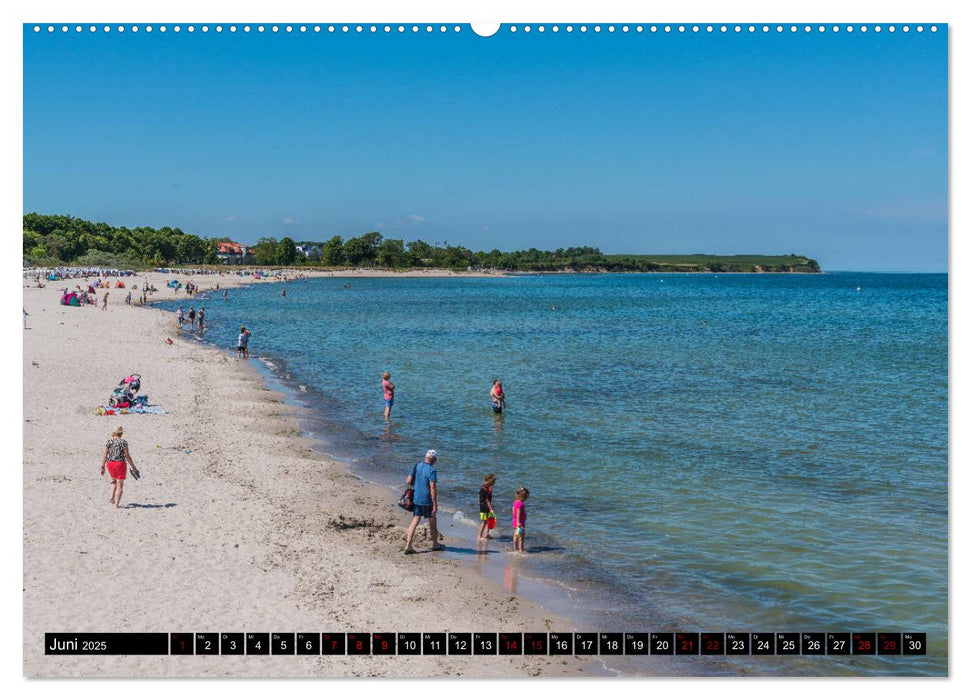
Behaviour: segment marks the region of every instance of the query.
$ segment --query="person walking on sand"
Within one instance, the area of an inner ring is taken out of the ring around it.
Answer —
[[[478,540],[488,539],[488,521],[495,518],[492,502],[492,488],[496,480],[496,475],[490,473],[485,476],[478,495],[480,518],[481,523],[478,535]]]
[[[126,305],[131,305],[131,302],[132,294],[130,289],[127,293],[125,301]]]
[[[505,396],[502,387],[501,380],[497,379],[493,379],[493,385],[490,391],[490,400],[491,400],[494,413],[502,413],[505,403]]]
[[[385,422],[390,422],[390,414],[393,406],[395,385],[390,380],[390,373],[386,370],[383,374],[382,385],[384,396],[384,402],[385,406],[384,411],[384,416]]]
[[[106,310],[107,308],[109,292],[106,291],[103,296],[102,303],[102,310]]]
[[[427,451],[424,460],[416,464],[406,482],[414,488],[413,505],[413,519],[408,528],[406,538],[405,554],[415,554],[412,544],[415,531],[422,517],[427,518],[432,544],[432,551],[441,551],[446,548],[438,542],[439,535],[437,527],[438,494],[437,487],[437,471],[434,466],[437,461],[437,451],[433,449]]]
[[[524,486],[520,486],[516,493],[516,500],[514,501],[512,510],[513,514],[512,524],[513,528],[513,540],[514,548],[521,553],[524,553],[526,513],[525,506],[525,502],[529,497],[529,491]]]
[[[245,326],[241,326],[237,344],[237,352],[238,359],[248,359],[248,343],[250,332]]]
[[[112,489],[110,502],[119,508],[126,476],[126,463],[130,465],[132,476],[137,480],[140,475],[131,457],[127,441],[122,438],[123,432],[122,426],[118,426],[113,431],[105,445],[102,457],[101,476],[105,474],[106,467],[111,478]]]
[[[189,307],[188,316],[190,323],[190,330],[193,331],[195,330],[195,325],[196,313],[193,307]]]

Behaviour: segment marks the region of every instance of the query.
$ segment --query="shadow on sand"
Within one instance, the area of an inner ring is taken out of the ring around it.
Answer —
[[[154,504],[128,503],[124,508],[139,508],[152,509],[169,508],[177,506],[177,503]]]
[[[500,554],[511,552],[511,549],[501,548],[495,548],[475,549],[467,547],[447,546],[447,552],[456,554],[467,555]],[[565,548],[553,546],[531,546],[527,544],[526,549],[527,553],[540,553],[565,551]],[[490,543],[494,543],[501,540],[497,539],[490,539]]]

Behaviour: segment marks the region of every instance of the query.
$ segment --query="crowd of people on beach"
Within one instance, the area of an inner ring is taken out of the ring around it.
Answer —
[[[298,272],[291,270],[268,270],[261,268],[248,267],[228,269],[223,268],[185,268],[159,267],[152,270],[155,272],[167,275],[171,274],[183,276],[227,276],[243,278],[248,277],[259,279],[271,279],[280,281],[301,280],[309,280],[309,275],[303,272]]]
[[[72,290],[68,287],[62,287],[57,289],[60,295],[60,305],[81,306],[100,306],[102,310],[107,310],[109,297],[111,289],[125,289],[127,292],[124,300],[126,305],[131,305],[133,300],[132,291],[141,292],[136,301],[142,305],[148,304],[148,296],[158,291],[155,286],[145,282],[140,285],[132,282],[127,288],[123,282],[118,281],[113,285],[107,280],[99,278],[92,282],[88,282],[85,278],[86,286],[78,285]],[[101,289],[105,290],[99,300],[98,293]],[[38,287],[44,288],[44,284],[39,282]]]
[[[215,275],[222,276],[227,273],[223,270],[217,269],[193,268],[181,268],[159,267],[153,269],[153,272],[164,274],[176,274],[184,276],[200,275],[205,276],[213,276]]]
[[[44,279],[51,281],[56,281],[68,279],[95,277],[99,279],[103,277],[129,277],[137,274],[132,270],[122,270],[110,268],[92,268],[63,266],[51,268],[24,268],[24,279],[33,278],[37,283]]]

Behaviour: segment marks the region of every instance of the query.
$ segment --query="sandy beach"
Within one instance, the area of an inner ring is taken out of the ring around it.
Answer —
[[[342,657],[44,656],[44,632],[374,632],[573,631],[573,624],[459,564],[429,552],[427,538],[416,542],[419,556],[401,556],[409,515],[394,506],[394,494],[353,477],[343,465],[326,461],[299,432],[296,410],[268,389],[256,369],[226,352],[182,340],[172,313],[124,304],[125,289],[111,289],[108,308],[59,306],[59,289],[79,281],[49,282],[42,290],[26,279],[22,302],[28,314],[23,349],[24,404],[23,531],[24,676],[30,677],[182,677],[525,676],[579,674],[584,663],[572,657]],[[99,475],[102,447],[115,425],[121,425],[142,479],[127,479],[121,509],[109,506],[109,479]],[[95,413],[121,378],[134,371],[142,375],[142,392],[166,414],[101,416]],[[234,287],[245,281],[230,275],[193,277],[201,289]],[[138,275],[160,290],[151,300],[172,298],[165,274]],[[448,489],[447,467],[440,472],[441,489]]]

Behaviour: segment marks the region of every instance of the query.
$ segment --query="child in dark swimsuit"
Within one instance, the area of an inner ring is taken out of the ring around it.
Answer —
[[[478,536],[478,540],[488,539],[488,521],[495,518],[492,502],[492,489],[497,477],[493,474],[487,474],[484,478],[483,483],[479,492],[479,508],[481,524]]]

